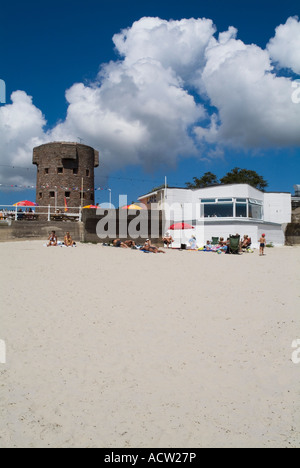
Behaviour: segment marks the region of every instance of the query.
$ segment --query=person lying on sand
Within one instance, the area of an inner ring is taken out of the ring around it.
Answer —
[[[117,239],[113,241],[113,246],[117,248],[127,248],[125,249],[129,248],[126,244],[119,239]]]
[[[51,231],[53,232],[49,235],[47,247],[53,246],[57,246],[58,239],[57,238],[55,231]]]
[[[68,247],[72,247],[76,245],[76,244],[73,240],[69,232],[67,232],[64,238],[64,245]]]
[[[133,248],[132,249],[136,248],[136,245],[134,241],[132,240],[127,240],[123,243],[129,248]]]
[[[147,239],[144,245],[143,250],[148,252],[158,254],[156,253],[161,253],[165,254],[165,252],[163,250],[159,249],[151,243],[150,239]]]

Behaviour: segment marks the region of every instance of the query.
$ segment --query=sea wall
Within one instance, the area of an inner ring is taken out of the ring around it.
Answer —
[[[59,240],[63,240],[65,233],[69,231],[72,237],[75,241],[79,242],[84,240],[84,228],[83,223],[75,222],[69,222],[25,221],[9,221],[8,223],[3,221],[0,222],[0,242],[31,240],[47,240],[50,232],[55,230]]]

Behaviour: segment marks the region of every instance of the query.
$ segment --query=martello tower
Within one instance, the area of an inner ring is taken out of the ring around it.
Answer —
[[[58,206],[63,207],[66,200],[69,207],[80,207],[81,203],[88,205],[94,203],[94,168],[99,166],[99,152],[88,146],[76,143],[60,142],[54,142],[34,148],[33,153],[33,164],[37,165],[37,180],[36,201],[39,206]]]

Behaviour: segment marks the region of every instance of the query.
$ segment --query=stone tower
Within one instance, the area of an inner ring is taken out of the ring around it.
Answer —
[[[60,142],[54,142],[34,148],[33,153],[33,164],[37,165],[37,178],[36,203],[41,206],[64,207],[66,198],[68,207],[80,207],[82,202],[85,205],[94,204],[94,168],[99,166],[99,152],[88,146],[76,143]]]

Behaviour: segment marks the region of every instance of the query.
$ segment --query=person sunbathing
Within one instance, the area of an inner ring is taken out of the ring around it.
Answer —
[[[136,247],[136,245],[134,241],[132,240],[127,240],[123,243],[129,248],[135,249]]]
[[[123,249],[127,248],[125,249],[129,248],[126,244],[119,239],[117,239],[113,241],[113,246],[117,248],[125,248]]]
[[[165,254],[166,253],[162,250],[153,245],[152,244],[150,239],[147,239],[144,245],[143,250],[148,252],[158,254],[156,253],[161,253]]]
[[[53,246],[57,246],[58,239],[57,238],[55,231],[51,231],[53,232],[49,235],[47,247]]]
[[[213,245],[212,247],[211,241],[208,240],[206,244],[205,249],[207,251],[212,251],[213,249]]]
[[[252,242],[248,235],[244,235],[244,238],[242,242],[242,249],[246,249],[249,248]]]
[[[174,241],[174,240],[170,234],[168,233],[166,233],[164,238],[163,239],[164,245],[168,246],[166,247],[168,248],[171,246]]]
[[[225,241],[223,237],[221,237],[219,243],[220,247],[222,247],[227,246],[227,241]]]
[[[64,238],[64,245],[67,247],[72,247],[76,245],[76,244],[73,240],[69,232],[67,232]]]

